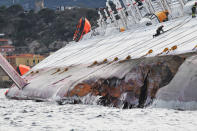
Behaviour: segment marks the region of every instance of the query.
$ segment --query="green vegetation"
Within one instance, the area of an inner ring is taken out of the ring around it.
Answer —
[[[43,47],[48,48],[50,44],[51,44],[56,41],[68,42],[71,41],[79,19],[83,16],[87,17],[90,21],[92,25],[92,26],[96,26],[96,21],[98,17],[96,9],[78,8],[68,9],[64,11],[61,12],[46,8],[36,13],[32,10],[28,11],[30,12],[25,12],[21,6],[19,5],[14,5],[8,8],[4,7],[5,6],[0,7],[0,33],[5,33],[8,38],[12,40],[14,45],[17,47],[27,47],[26,51],[28,52],[30,49],[29,45],[34,41],[35,41],[41,44],[39,45],[45,45],[39,47]],[[33,52],[36,53],[45,53],[51,51],[46,49],[44,50],[39,50],[39,52]],[[18,49],[18,53],[20,53],[20,50]]]

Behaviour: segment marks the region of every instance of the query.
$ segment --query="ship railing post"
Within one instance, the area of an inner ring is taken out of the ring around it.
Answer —
[[[16,71],[9,63],[1,54],[0,52],[0,65],[1,67],[5,72],[13,81],[19,89],[22,89],[28,84],[26,80],[19,75]]]

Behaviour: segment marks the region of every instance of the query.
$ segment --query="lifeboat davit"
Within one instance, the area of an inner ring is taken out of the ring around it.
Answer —
[[[77,24],[77,28],[74,35],[73,40],[75,40],[77,42],[82,39],[82,37],[83,35],[88,33],[88,31],[89,33],[91,29],[91,25],[89,21],[87,20],[89,19],[84,18],[83,16],[79,21],[78,26]]]

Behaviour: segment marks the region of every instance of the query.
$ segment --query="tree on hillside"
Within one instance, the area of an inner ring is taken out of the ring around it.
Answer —
[[[6,6],[0,6],[0,13],[5,11],[6,10]]]
[[[23,7],[20,5],[13,5],[9,7],[6,9],[6,12],[11,15],[16,15],[20,13],[23,13],[24,11]]]
[[[93,27],[94,27],[98,17],[97,12],[95,9],[80,8],[66,9],[65,11],[59,12],[49,9],[46,8],[41,10],[37,13],[35,13],[32,9],[28,12],[24,12],[23,8],[19,5],[14,5],[8,8],[2,7],[0,7],[0,32],[7,34],[8,37],[13,40],[13,44],[17,47],[21,46],[24,47],[30,48],[29,45],[34,42],[34,43],[38,42],[41,47],[40,46],[39,52],[35,52],[38,53],[43,53],[41,48],[45,47],[49,47],[49,45],[57,41],[60,43],[66,43],[70,41],[72,41],[73,35],[74,33],[79,20],[82,16],[87,17]],[[42,50],[46,53],[46,48],[44,49]]]
[[[55,16],[55,11],[51,9],[46,8],[44,9],[43,9],[38,12],[38,16],[43,19],[44,19],[44,22],[47,23],[53,22],[54,18],[55,20],[56,14]]]

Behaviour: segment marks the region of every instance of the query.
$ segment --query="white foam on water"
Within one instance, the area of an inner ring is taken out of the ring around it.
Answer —
[[[75,130],[79,131],[84,130],[88,131],[105,130],[123,130],[146,131],[176,131],[174,130],[183,131],[196,131],[197,127],[197,121],[196,117],[197,115],[197,111],[184,111],[169,109],[155,108],[151,107],[144,109],[121,109],[109,107],[105,107],[96,105],[85,105],[79,104],[73,105],[69,104],[63,105],[58,105],[53,102],[44,102],[24,101],[12,100],[6,99],[4,95],[5,89],[0,89],[0,131],[36,131],[40,130],[55,131]]]

